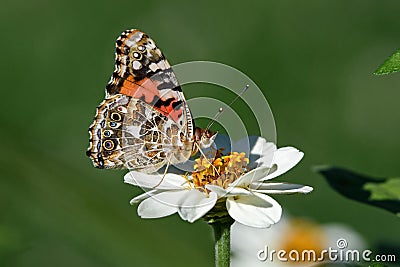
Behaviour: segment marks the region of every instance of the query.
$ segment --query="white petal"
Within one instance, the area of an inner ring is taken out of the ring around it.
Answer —
[[[141,202],[138,207],[138,215],[143,218],[156,218],[168,216],[178,211],[178,206],[177,204],[185,194],[186,190],[180,191],[170,191],[161,193],[146,199]]]
[[[313,189],[312,187],[299,184],[281,183],[263,183],[259,184],[252,184],[251,187],[254,191],[261,193],[274,194],[283,194],[302,193],[308,193],[312,191]]]
[[[267,142],[264,138],[257,136],[248,136],[250,137],[244,138],[233,144],[232,151],[245,152],[250,161],[249,167],[254,168],[261,165],[270,167],[272,162],[273,156],[276,149],[276,145],[271,142]],[[262,158],[264,160],[259,160]]]
[[[228,192],[223,188],[219,186],[215,185],[208,184],[204,187],[207,189],[217,194],[218,198],[225,197]]]
[[[260,228],[264,228],[268,227],[273,224],[277,223],[280,219],[282,214],[282,209],[278,202],[277,202],[272,198],[263,194],[255,193],[251,196],[244,196],[228,197],[226,203],[228,212],[231,217],[236,221],[242,224],[253,227]]]
[[[131,198],[130,204],[132,205],[141,201],[150,197],[154,195],[162,192],[163,191],[155,190],[151,190],[147,192],[145,192],[137,196],[132,199]]]
[[[188,221],[192,223],[206,214],[210,210],[213,208],[218,198],[216,193],[211,192],[207,195],[197,190],[189,190],[184,197],[179,205],[178,212],[181,218]]]
[[[281,220],[270,228],[257,228],[251,227],[235,222],[231,228],[231,267],[306,267],[295,264],[288,264],[284,262],[280,262],[275,256],[276,261],[267,261],[269,262],[260,261],[257,256],[257,252],[266,247],[267,245],[269,250],[274,249],[278,249],[282,247],[282,240],[290,226],[283,213]]]
[[[265,166],[270,167],[272,164],[274,153],[276,150],[276,145],[271,142],[267,142],[266,139],[259,136],[250,136],[242,139],[235,143],[233,143],[227,135],[219,134],[215,142],[218,148],[225,148],[224,153],[233,151],[238,152],[245,152],[250,161],[249,166],[252,170],[257,167]]]
[[[276,166],[276,170],[270,174],[263,180],[268,180],[276,177],[286,172],[296,165],[302,158],[304,155],[304,153],[293,147],[283,147],[275,151],[274,156],[273,162]]]
[[[236,151],[237,152],[244,152],[250,157],[250,161],[254,161],[258,158],[266,156],[273,156],[273,153],[276,149],[276,145],[271,142],[267,142],[265,138],[258,136],[251,136],[243,138],[238,141],[233,143],[228,136],[220,133],[217,137],[215,142],[218,148],[225,148],[224,153]]]
[[[248,195],[252,194],[251,192],[244,188],[236,187],[229,187],[226,189],[222,188],[219,186],[209,184],[205,186],[206,188],[207,189],[217,194],[218,198],[226,197],[231,196],[244,195]]]
[[[250,159],[250,162],[249,167],[252,168],[264,166],[271,167],[272,165],[273,159],[274,157],[274,153],[277,149],[275,144],[270,142],[265,142],[267,141],[263,138],[259,138],[252,149],[249,159]]]
[[[266,245],[272,248],[277,248],[281,247],[281,240],[285,233],[289,229],[290,225],[288,220],[284,213],[281,218],[280,221],[271,228],[266,228],[260,229],[247,226],[236,222],[232,225],[231,232],[231,239],[232,237],[231,247],[233,254],[238,253],[243,254],[243,253],[254,256],[254,253],[261,249]],[[260,265],[266,267],[265,262],[264,265]],[[258,261],[257,257],[254,258]],[[246,246],[242,245],[246,243]]]
[[[249,185],[254,181],[258,181],[261,180],[266,177],[269,173],[270,169],[267,167],[261,167],[252,170],[242,176],[237,180],[231,184],[230,185],[229,187],[245,187]]]
[[[187,181],[181,176],[176,174],[168,173],[163,178],[163,174],[154,173],[152,174],[148,174],[141,172],[135,171],[131,171],[124,176],[124,182],[127,183],[145,188],[151,188],[151,189],[155,188],[159,190],[165,189],[166,190],[182,189]],[[160,183],[161,179],[163,181]]]
[[[228,187],[227,190],[227,196],[238,196],[242,195],[243,196],[248,195],[252,195],[252,193],[248,190],[244,188],[238,187]]]
[[[271,142],[267,142],[267,140],[261,137],[257,137],[257,138],[251,149],[251,154],[258,155],[262,156],[260,157],[272,156],[276,150],[276,146],[275,144]]]
[[[269,156],[266,156],[260,157],[254,161],[250,161],[248,165],[249,168],[252,169],[260,167],[271,167],[273,163],[272,162],[273,158],[273,154]]]

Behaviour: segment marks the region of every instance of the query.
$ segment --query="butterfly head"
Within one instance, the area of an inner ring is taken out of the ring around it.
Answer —
[[[210,149],[214,146],[215,146],[214,142],[217,136],[218,132],[214,133],[207,129],[206,130],[196,127],[194,135],[195,143],[198,145],[193,146],[193,151],[192,155],[196,154],[197,153],[199,149],[204,150]]]

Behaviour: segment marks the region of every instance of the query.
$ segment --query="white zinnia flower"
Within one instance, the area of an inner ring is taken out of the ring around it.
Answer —
[[[282,213],[282,207],[269,194],[277,194],[307,193],[313,191],[312,187],[296,184],[268,181],[284,173],[293,167],[300,161],[304,154],[295,148],[291,147],[276,148],[275,144],[271,143],[260,137],[250,137],[233,144],[234,151],[249,151],[249,159],[245,157],[245,153],[233,152],[226,156],[218,154],[212,164],[204,158],[196,160],[195,171],[189,176],[167,173],[160,184],[160,174],[147,174],[135,171],[130,172],[124,176],[124,182],[150,190],[130,200],[131,204],[141,202],[138,207],[138,215],[143,218],[155,218],[167,216],[177,212],[183,220],[193,222],[208,213],[217,203],[226,202],[226,210],[230,217],[243,224],[254,227],[262,228],[267,227],[279,221]],[[225,143],[225,147],[229,147],[226,139],[219,137],[215,143]]]
[[[316,251],[316,258],[320,257],[321,251],[331,248],[339,251],[338,242],[347,242],[347,246],[343,251],[352,250],[357,250],[361,253],[366,247],[365,240],[355,231],[346,225],[335,223],[321,224],[301,218],[295,218],[287,216],[283,216],[280,222],[271,228],[265,229],[257,229],[237,223],[233,224],[231,230],[231,250],[232,254],[231,265],[234,267],[244,266],[251,267],[263,266],[280,267],[288,267],[292,266],[301,267],[305,267],[322,264],[321,260],[313,261],[304,260],[295,261],[291,261],[288,255],[292,250],[298,251],[301,256],[302,251],[311,250]],[[271,259],[271,250],[285,250],[288,261],[279,260],[276,253]],[[329,258],[326,257],[322,262],[328,262]],[[269,252],[269,255],[264,254]]]

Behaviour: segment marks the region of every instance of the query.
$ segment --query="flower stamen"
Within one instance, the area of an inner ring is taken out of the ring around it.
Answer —
[[[230,184],[240,178],[244,174],[248,171],[248,166],[249,160],[246,156],[244,152],[239,153],[237,152],[233,152],[226,155],[222,154],[223,149],[219,149],[213,161],[211,161],[208,159],[201,157],[195,160],[197,164],[194,165],[194,170],[195,170],[192,174],[194,184],[196,188],[205,188],[205,185],[210,184],[219,186],[223,188],[227,188]]]

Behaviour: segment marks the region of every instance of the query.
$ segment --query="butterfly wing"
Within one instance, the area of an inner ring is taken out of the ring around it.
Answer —
[[[194,131],[193,120],[180,86],[172,69],[162,53],[153,40],[146,34],[138,30],[127,30],[117,39],[115,52],[116,60],[115,69],[111,78],[106,87],[106,96],[121,94],[127,95],[141,100],[150,105],[164,115],[169,117],[179,125],[186,125],[187,129],[186,137],[192,137]]]
[[[127,30],[117,39],[116,48],[116,63],[114,72],[106,88],[106,99],[98,106],[95,119],[89,129],[90,137],[90,144],[87,154],[92,160],[95,167],[102,168],[132,168],[145,172],[155,172],[168,161],[172,163],[178,163],[186,161],[192,152],[194,128],[191,114],[176,77],[167,61],[154,42],[145,34],[137,30]]]
[[[180,139],[182,132],[176,123],[143,101],[127,96],[121,94],[117,94],[106,99],[99,105],[93,124],[89,127],[90,139],[90,146],[86,153],[92,160],[95,167],[102,168],[125,168],[134,169],[148,173],[156,171],[162,167],[167,161],[176,162],[181,162],[185,161],[189,158],[192,151],[190,144],[182,142]]]

